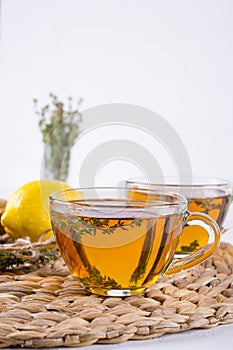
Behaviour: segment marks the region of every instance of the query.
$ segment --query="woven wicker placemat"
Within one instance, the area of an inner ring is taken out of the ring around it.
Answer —
[[[179,332],[196,328],[209,328],[221,324],[233,323],[233,246],[227,243],[222,243],[215,254],[204,263],[193,268],[170,277],[163,277],[143,295],[123,298],[103,297],[88,294],[70,274],[61,259],[40,268],[17,269],[11,272],[6,272],[0,276],[0,348],[13,346],[33,348],[69,347],[90,345],[94,343],[118,343],[133,339],[145,339],[157,337],[167,333]]]

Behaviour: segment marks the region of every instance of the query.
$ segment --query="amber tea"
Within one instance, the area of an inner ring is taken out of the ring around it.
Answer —
[[[125,198],[104,197],[100,198],[90,197],[89,188],[82,198],[89,196],[88,200],[80,199],[80,188],[77,192],[79,200],[71,200],[72,195],[58,198],[61,193],[69,193],[74,190],[58,192],[51,196],[51,220],[57,243],[64,260],[73,276],[78,278],[83,287],[94,293],[102,295],[116,295],[120,296],[133,295],[143,292],[145,288],[151,285],[164,273],[171,274],[182,269],[188,268],[203,260],[213,252],[219,242],[219,233],[218,228],[212,219],[204,215],[204,219],[200,216],[195,216],[195,220],[207,222],[214,230],[214,237],[209,237],[207,250],[194,258],[177,263],[173,259],[183,228],[184,222],[193,220],[192,215],[186,216],[187,201],[184,197],[177,195],[168,195],[160,194],[154,202],[149,204],[142,201],[129,200],[127,188],[120,196]]]
[[[223,231],[223,224],[230,207],[232,199],[231,187],[224,183],[224,186],[217,185],[216,183],[205,185],[200,184],[191,186],[183,185],[185,186],[170,184],[159,185],[155,182],[149,185],[149,186],[157,189],[163,187],[170,188],[174,191],[179,190],[188,199],[188,210],[191,212],[198,212],[207,214],[216,221]],[[208,234],[205,229],[198,226],[192,225],[191,227],[187,225],[184,229],[177,248],[177,252],[191,252],[204,245],[205,245],[208,239]],[[147,200],[145,201],[155,200],[149,194],[144,191],[139,192],[139,189],[142,184],[134,184],[129,181],[130,187],[129,196],[134,199],[139,200]],[[134,189],[138,190],[134,193]]]
[[[144,213],[130,212],[130,219],[124,211],[120,215],[113,217],[92,217],[93,213],[88,213],[84,216],[67,216],[58,212],[52,211],[53,228],[59,248],[72,274],[77,277],[85,287],[106,288],[114,289],[117,288],[124,289],[126,288],[137,289],[154,283],[157,279],[164,271],[170,262],[176,248],[183,224],[183,215],[170,215],[157,218],[150,217]]]
[[[223,223],[228,212],[231,202],[231,196],[225,194],[225,192],[219,190],[209,191],[208,196],[203,198],[188,198],[188,210],[192,212],[201,212],[206,214],[212,217],[218,224],[223,229]],[[190,227],[188,226],[184,228],[184,231],[176,251],[184,252],[182,251],[193,251],[198,247],[202,246],[207,242],[208,238],[207,231],[198,227],[194,226]]]

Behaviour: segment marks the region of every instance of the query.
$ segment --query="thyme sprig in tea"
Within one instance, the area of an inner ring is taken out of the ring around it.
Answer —
[[[60,216],[51,214],[52,216],[53,222],[56,222],[56,225],[62,230],[67,226],[73,237],[75,234],[78,238],[86,234],[95,236],[97,232],[97,229],[101,229],[102,234],[113,234],[116,229],[119,228],[123,230],[128,231],[129,227],[140,227],[142,223],[142,219],[133,219],[130,224],[126,224],[123,219],[116,220],[117,222],[111,225],[110,223],[112,219],[103,218],[89,217],[79,217],[67,215],[66,219],[63,215]]]
[[[96,218],[80,217],[80,220],[81,224],[84,224],[84,229],[79,232],[81,234],[86,233],[96,235],[96,228],[98,228],[102,229],[102,233],[105,234],[112,234],[117,228],[121,228],[123,230],[128,230],[125,223],[122,219],[117,220],[117,223],[110,225],[110,219],[103,218],[105,219]],[[134,219],[129,226],[131,227],[136,226],[140,226],[142,221],[143,220]]]
[[[87,268],[87,273],[88,271],[89,276],[83,277],[84,278],[79,277],[80,282],[84,285],[93,285],[93,284],[98,287],[111,288],[120,288],[121,286],[115,279],[109,276],[103,275],[105,276],[102,276],[99,270],[94,266],[90,268]]]
[[[209,210],[214,210],[221,209],[222,205],[221,203],[215,203],[215,198],[208,198],[204,200],[202,199],[192,199],[192,202],[196,204],[196,205],[204,210],[207,214]]]
[[[198,247],[199,249],[200,245],[197,240],[195,240],[188,245],[181,246],[181,251],[184,252],[194,252]]]

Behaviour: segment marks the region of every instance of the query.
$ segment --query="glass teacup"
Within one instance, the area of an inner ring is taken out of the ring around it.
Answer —
[[[223,225],[231,204],[233,196],[233,188],[231,183],[225,180],[210,178],[195,177],[191,179],[180,180],[174,177],[169,177],[164,179],[150,178],[147,180],[143,178],[136,178],[127,180],[126,185],[129,189],[129,197],[138,200],[149,200],[148,195],[145,191],[139,191],[140,188],[145,190],[146,189],[164,191],[168,190],[185,196],[188,201],[188,210],[207,214],[215,220],[220,227],[222,233],[227,230]],[[185,227],[177,248],[177,252],[182,253],[193,251],[207,243],[208,237],[207,232],[199,227],[192,226],[190,228],[188,224]],[[153,196],[149,199],[153,201]]]
[[[170,192],[146,191],[149,195],[153,196],[153,201],[145,201],[129,199],[128,194],[128,188],[87,188],[69,190],[57,192],[50,196],[51,220],[57,243],[64,260],[73,276],[78,278],[82,286],[92,293],[110,296],[129,296],[141,293],[162,275],[169,275],[191,267],[203,261],[213,253],[218,245],[220,237],[219,227],[213,219],[203,213],[187,213],[187,200],[183,196]],[[201,228],[207,229],[208,235],[208,242],[200,249],[188,256],[174,259],[174,255],[185,223],[194,224]]]

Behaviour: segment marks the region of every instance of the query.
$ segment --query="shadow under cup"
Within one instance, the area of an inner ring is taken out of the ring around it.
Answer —
[[[73,276],[78,278],[82,286],[91,292],[99,295],[120,296],[129,296],[141,293],[164,273],[168,275],[190,267],[204,260],[213,253],[219,242],[219,230],[216,224],[205,215],[201,216],[194,214],[187,215],[187,200],[182,196],[171,193],[157,192],[152,202],[130,199],[128,188],[87,188],[62,191],[50,195],[50,208],[52,225],[58,246],[66,264]],[[185,223],[194,221],[201,225],[208,225],[212,231],[204,248],[185,258],[173,260],[174,255]],[[155,191],[150,191],[150,195],[155,195]]]
[[[185,196],[188,201],[188,210],[191,212],[198,212],[207,214],[215,220],[219,226],[222,233],[229,230],[223,226],[223,225],[231,204],[233,196],[233,188],[232,183],[224,180],[211,178],[192,178],[192,181],[188,180],[184,180],[181,184],[176,177],[168,177],[167,179],[159,180],[161,179],[151,178],[147,181],[145,179],[141,178],[130,179],[126,181],[126,185],[129,189],[131,194],[131,198],[141,200],[153,200],[153,198],[149,198],[145,191],[139,191],[140,188],[144,190],[146,189],[164,191],[168,190]],[[208,234],[205,229],[199,227],[186,225],[184,228],[181,238],[177,247],[177,253],[185,253],[192,252],[205,245],[208,239]]]

